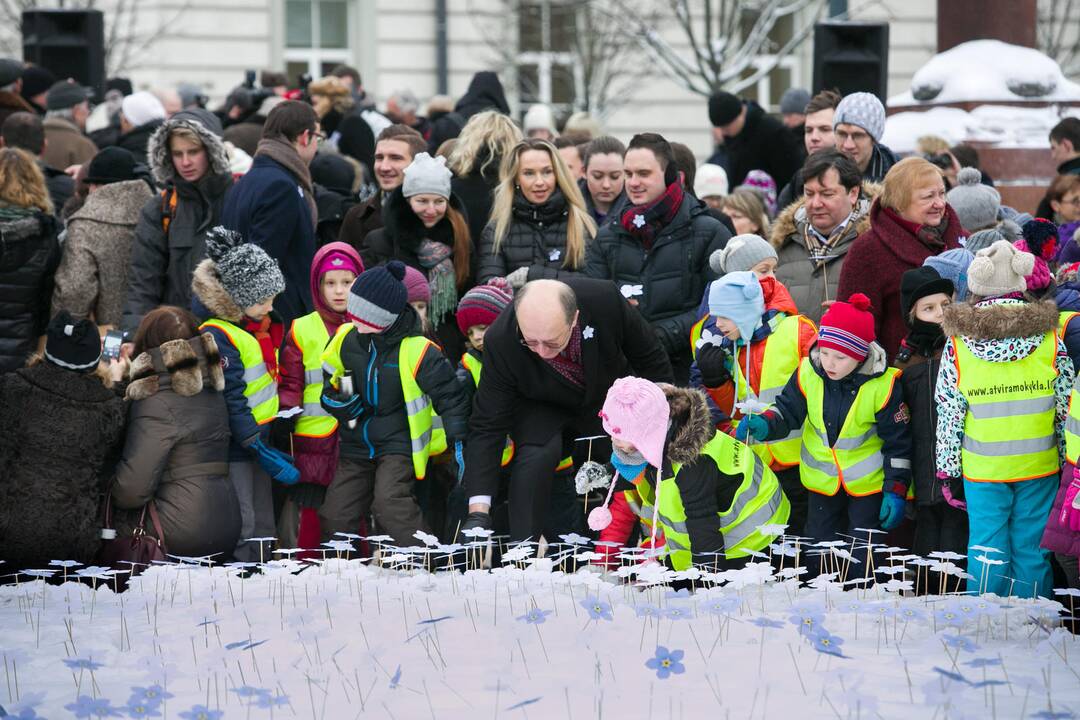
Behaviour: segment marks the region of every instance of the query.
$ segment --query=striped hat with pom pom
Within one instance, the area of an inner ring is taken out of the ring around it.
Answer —
[[[870,312],[871,302],[865,294],[855,293],[845,302],[834,302],[822,317],[817,343],[819,348],[834,350],[860,362],[864,361],[868,355],[870,346],[876,339],[874,319]]]

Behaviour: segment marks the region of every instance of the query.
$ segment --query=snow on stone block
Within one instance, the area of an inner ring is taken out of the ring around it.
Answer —
[[[1042,107],[1034,108],[1003,105],[981,105],[970,112],[950,107],[935,107],[922,111],[902,112],[888,116],[882,142],[895,152],[908,153],[916,151],[916,139],[925,135],[938,135],[951,144],[974,141],[993,144],[998,147],[1023,148],[1047,148],[1049,131],[1064,115],[1080,116],[1080,108]]]

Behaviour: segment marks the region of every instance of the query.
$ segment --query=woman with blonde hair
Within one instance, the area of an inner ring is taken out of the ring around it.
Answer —
[[[769,237],[769,220],[765,204],[757,193],[752,190],[744,188],[738,188],[725,198],[722,212],[730,218],[735,229],[735,235],[753,234],[763,237]]]
[[[492,206],[492,198],[499,181],[499,173],[502,160],[522,138],[521,129],[507,116],[495,111],[484,111],[472,116],[461,132],[448,159],[447,165],[453,173],[452,192],[463,200],[469,224],[470,233],[475,242],[481,235],[488,222]]]
[[[583,271],[585,263],[585,247],[596,235],[597,227],[586,206],[578,186],[555,147],[545,140],[528,139],[520,142],[503,159],[490,220],[480,240],[478,282],[484,283],[496,276],[504,276],[516,290],[529,281],[544,278],[552,279]]]
[[[60,248],[57,240],[58,226],[43,175],[32,155],[20,149],[4,148],[0,150],[0,237],[0,295],[4,300],[0,320],[0,373],[9,372],[23,366],[34,349],[49,320],[55,273],[60,257]]]

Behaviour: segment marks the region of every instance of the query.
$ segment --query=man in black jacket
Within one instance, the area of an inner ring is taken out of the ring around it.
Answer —
[[[1080,119],[1073,117],[1066,117],[1051,129],[1049,136],[1051,158],[1057,165],[1057,175],[1080,174]],[[1054,212],[1051,206],[1047,195],[1039,203],[1036,217],[1054,220]]]
[[[571,438],[603,434],[598,414],[610,387],[620,376],[635,375],[657,382],[672,382],[671,367],[653,332],[610,282],[570,277],[567,281],[541,280],[530,282],[517,294],[514,305],[500,315],[484,334],[484,368],[475,397],[463,479],[469,499],[469,515],[462,529],[490,526],[490,508],[499,483],[499,466],[508,434],[517,445],[510,478],[510,533],[513,540],[538,539],[544,530],[556,465],[566,454],[564,447]]]
[[[743,101],[731,93],[718,91],[711,96],[708,103],[709,116],[712,124],[723,135],[727,158],[726,167],[731,188],[743,183],[748,172],[755,169],[761,170],[769,174],[780,188],[784,187],[790,180],[803,161],[803,150],[788,129],[779,121],[765,114],[764,110],[756,103]]]

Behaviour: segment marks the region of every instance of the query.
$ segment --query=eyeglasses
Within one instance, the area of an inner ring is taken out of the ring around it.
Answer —
[[[577,320],[569,325],[561,339],[556,341],[545,341],[527,340],[518,328],[518,339],[521,345],[531,350],[535,351],[541,348],[555,352],[561,351],[569,342],[574,328]]]
[[[849,138],[850,139],[857,143],[865,142],[870,136],[864,132],[856,132],[850,133],[844,130],[836,130],[834,134],[836,139],[840,143],[846,142]]]

